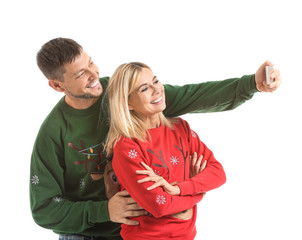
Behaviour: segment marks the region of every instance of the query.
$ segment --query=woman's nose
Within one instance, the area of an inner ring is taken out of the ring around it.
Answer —
[[[161,90],[160,86],[154,86],[154,94],[156,94],[160,93],[160,88]]]
[[[159,89],[158,88],[154,88],[153,93],[153,95],[155,95],[159,94]]]

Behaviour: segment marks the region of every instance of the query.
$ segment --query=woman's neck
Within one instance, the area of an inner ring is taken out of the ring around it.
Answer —
[[[144,122],[144,125],[145,123],[147,129],[150,129],[159,127],[161,123],[160,120],[159,114],[156,114],[156,115],[144,117],[140,119]]]

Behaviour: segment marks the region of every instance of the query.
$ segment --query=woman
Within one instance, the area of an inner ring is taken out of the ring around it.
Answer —
[[[187,122],[180,118],[174,119],[166,119],[162,113],[166,106],[165,101],[164,87],[148,66],[142,63],[135,62],[121,65],[114,73],[108,84],[108,96],[111,114],[110,129],[108,135],[106,149],[109,155],[113,153],[113,167],[122,188],[127,190],[134,200],[150,214],[136,218],[140,224],[136,226],[122,225],[121,235],[125,239],[166,239],[170,238],[177,239],[194,239],[196,232],[195,222],[196,218],[196,205],[202,198],[204,193],[225,183],[226,179],[223,167],[214,157],[212,153],[199,139],[196,133],[191,130]],[[190,179],[190,169],[189,156],[195,152],[207,160],[207,165],[204,170]]]

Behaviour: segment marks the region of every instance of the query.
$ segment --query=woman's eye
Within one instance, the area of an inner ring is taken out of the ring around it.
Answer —
[[[159,80],[157,80],[153,82],[155,83],[153,84],[157,84],[159,81]]]
[[[149,87],[146,87],[142,89],[141,92],[145,92],[148,88]]]

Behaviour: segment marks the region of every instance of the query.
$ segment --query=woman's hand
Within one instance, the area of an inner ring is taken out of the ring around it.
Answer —
[[[195,176],[204,170],[206,166],[207,162],[207,160],[205,160],[201,165],[201,163],[203,159],[203,155],[200,155],[198,159],[197,158],[197,154],[195,151],[193,155],[194,156],[190,156],[190,178],[194,177]]]
[[[147,165],[143,162],[141,162],[141,163],[146,170],[137,170],[136,173],[139,174],[143,175],[147,175],[149,176],[138,181],[138,183],[142,183],[151,181],[155,183],[151,186],[146,189],[148,190],[152,190],[156,188],[157,187],[161,187],[165,190],[164,191],[171,195],[175,196],[180,195],[180,190],[176,182],[170,184],[162,177],[155,174],[153,170]],[[205,169],[207,163],[207,159],[201,164],[203,157],[202,155],[197,158],[197,154],[198,153],[194,152],[193,156],[190,156],[190,178],[194,177]]]
[[[136,173],[138,174],[147,175],[149,176],[138,181],[138,183],[142,183],[152,181],[150,182],[154,182],[154,184],[146,189],[148,190],[152,190],[156,188],[157,187],[161,187],[165,190],[164,191],[171,195],[178,196],[176,195],[180,195],[180,190],[178,186],[177,185],[173,185],[167,182],[163,177],[156,175],[152,169],[153,168],[151,168],[143,162],[141,162],[141,163],[146,170],[137,170]]]

